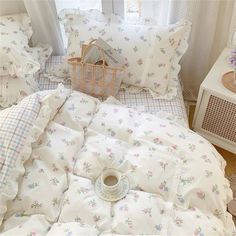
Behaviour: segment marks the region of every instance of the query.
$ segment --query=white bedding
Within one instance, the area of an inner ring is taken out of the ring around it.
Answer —
[[[71,92],[61,87],[52,92],[44,92],[40,94],[40,108],[29,132],[26,141],[8,174],[6,183],[2,185],[0,197],[0,216],[4,218],[0,229],[3,235],[154,235],[175,235],[186,236],[193,235],[200,236],[235,235],[235,228],[231,217],[226,210],[226,204],[233,197],[228,182],[224,177],[225,162],[212,145],[190,130],[176,123],[146,113],[142,113],[123,106],[114,104],[114,100],[109,100],[103,103],[94,98],[78,92]],[[131,187],[126,197],[114,203],[107,202],[97,197],[94,190],[94,182],[103,169],[108,167],[116,168],[128,176]],[[3,147],[0,151],[1,156],[5,151]],[[9,186],[15,186],[12,190]]]
[[[188,120],[185,108],[180,81],[176,78],[173,82],[171,86],[177,88],[177,96],[172,99],[153,99],[152,95],[147,91],[144,90],[139,93],[130,93],[121,89],[116,97],[119,101],[129,107],[136,108],[143,111],[153,114],[160,113],[158,112],[162,111],[173,117],[174,115],[176,120],[180,120],[178,121],[187,127],[188,127]],[[57,82],[49,79],[42,73],[39,79],[39,86],[40,90],[44,90],[55,89],[58,85],[59,82]],[[52,56],[48,61],[46,65],[46,72],[62,63],[64,59],[62,56]],[[70,79],[63,83],[68,88],[70,88]],[[168,97],[170,92],[170,90],[166,96]],[[169,97],[172,97],[171,93]]]

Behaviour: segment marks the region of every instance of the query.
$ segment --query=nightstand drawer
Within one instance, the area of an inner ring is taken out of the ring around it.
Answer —
[[[228,140],[236,143],[236,104],[235,104],[212,95],[210,95],[210,96],[204,117],[201,128],[205,130],[221,137]]]
[[[236,153],[236,104],[226,100],[216,95],[212,95],[208,90],[203,90],[202,98],[200,102],[198,111],[195,117],[194,126],[194,130],[214,144],[217,145],[234,153]]]

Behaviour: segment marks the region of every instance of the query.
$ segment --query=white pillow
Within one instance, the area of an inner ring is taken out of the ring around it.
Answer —
[[[177,60],[176,52],[180,46],[182,41],[185,37],[188,30],[189,32],[189,24],[185,21],[180,22],[167,28],[160,27],[152,25],[132,25],[122,21],[120,18],[106,16],[95,10],[91,11],[68,10],[64,10],[60,15],[60,20],[64,23],[65,30],[68,35],[68,46],[67,55],[70,57],[75,57],[80,56],[81,46],[84,43],[88,43],[91,39],[101,37],[120,53],[127,59],[127,64],[126,75],[123,80],[126,84],[137,86],[136,87],[148,89],[155,93],[156,96],[164,95],[168,88],[169,80],[173,74],[171,71],[174,67],[174,62],[176,68],[180,59],[179,57]],[[178,67],[175,76],[179,73]]]
[[[32,74],[39,70],[40,66],[38,62],[33,60],[33,59],[25,50],[28,46],[29,39],[32,35],[32,28],[30,23],[30,19],[27,14],[19,14],[15,15],[4,16],[0,17],[0,75],[3,76],[9,75],[14,76],[23,76],[26,74]]]
[[[30,55],[31,55],[33,59],[39,63],[41,67],[39,71],[33,74],[27,74],[22,77],[12,76],[7,75],[5,76],[0,76],[0,107],[4,107],[5,108],[17,103],[25,97],[35,92],[39,91],[38,84],[39,73],[43,72],[44,71],[46,62],[50,56],[52,52],[52,48],[50,46],[46,45],[42,45],[35,47],[26,49],[29,54]]]

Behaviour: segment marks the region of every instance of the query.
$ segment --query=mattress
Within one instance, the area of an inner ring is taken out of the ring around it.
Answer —
[[[183,122],[188,127],[188,121],[185,107],[182,93],[182,89],[179,79],[177,85],[177,96],[173,99],[169,100],[165,99],[153,99],[148,91],[143,91],[137,94],[132,94],[122,89],[118,93],[116,97],[119,101],[129,107],[138,109],[149,113],[154,114],[161,111],[176,116],[176,119]],[[45,90],[54,89],[58,86],[58,82],[51,81],[47,78],[41,75],[39,81],[39,86],[40,90]],[[64,57],[58,56],[52,56],[48,61],[46,65],[46,73],[49,68],[62,62]],[[68,88],[71,86],[70,81],[66,81],[64,85]]]

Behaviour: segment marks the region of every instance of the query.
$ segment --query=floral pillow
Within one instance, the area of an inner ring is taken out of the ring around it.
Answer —
[[[21,77],[13,76],[5,75],[7,76],[0,76],[0,107],[1,107],[5,108],[17,103],[25,97],[29,95],[38,91],[39,91],[38,84],[39,73],[43,72],[44,71],[46,62],[50,56],[52,52],[52,48],[50,46],[46,45],[39,45],[39,46],[31,48],[26,49],[30,56],[36,61],[40,64],[40,70],[33,74],[27,74]]]
[[[185,21],[180,22],[167,28],[160,27],[152,25],[134,25],[124,22],[118,18],[115,22],[114,17],[109,17],[105,18],[103,14],[94,14],[94,11],[82,11],[76,10],[74,12],[64,10],[60,16],[61,21],[64,23],[65,30],[68,35],[68,46],[67,53],[68,57],[75,57],[80,56],[81,49],[81,45],[88,42],[93,39],[100,37],[108,43],[126,58],[126,74],[123,80],[124,83],[137,87],[138,87],[137,91],[141,89],[149,89],[156,96],[164,95],[167,91],[170,77],[174,75],[170,72],[176,63],[180,62],[175,57],[183,39],[189,29],[189,24]],[[179,71],[175,75],[176,77]]]
[[[30,54],[25,51],[26,48],[28,48],[28,42],[32,34],[32,28],[30,23],[30,19],[27,14],[19,14],[15,15],[4,16],[0,17],[0,75],[3,76],[11,75],[12,76],[23,76],[27,74],[32,74],[39,70],[39,63],[32,58]]]

